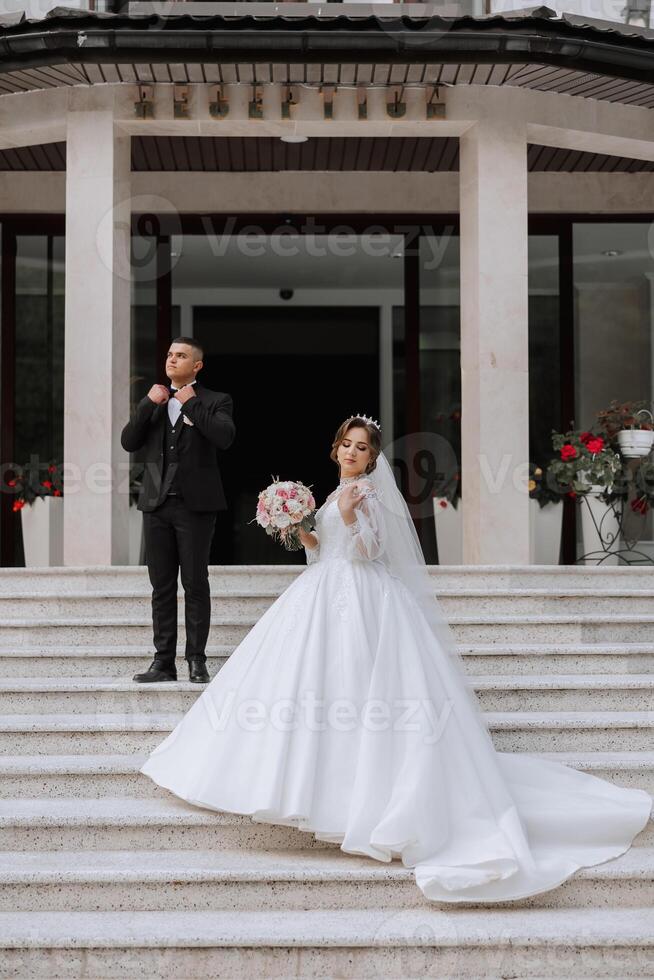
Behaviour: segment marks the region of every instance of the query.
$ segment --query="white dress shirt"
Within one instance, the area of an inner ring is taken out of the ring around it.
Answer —
[[[181,411],[181,402],[172,395],[167,402],[169,419],[173,428],[174,428],[179,418]],[[178,389],[171,385],[172,392],[174,392],[180,389]],[[189,384],[193,385],[197,382],[194,380]]]

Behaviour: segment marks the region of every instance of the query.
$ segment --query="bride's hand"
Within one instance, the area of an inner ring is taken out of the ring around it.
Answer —
[[[338,505],[342,518],[346,524],[352,524],[356,518],[355,508],[360,501],[361,495],[361,489],[356,482],[346,487],[341,493],[338,498]]]
[[[303,546],[312,549],[316,547],[318,542],[316,536],[312,532],[308,532],[302,529],[299,529],[298,534],[299,539]]]

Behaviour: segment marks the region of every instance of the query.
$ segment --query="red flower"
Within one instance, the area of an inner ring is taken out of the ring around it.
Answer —
[[[51,474],[56,472],[56,466],[53,464],[52,464],[48,466],[48,472],[51,473]]]
[[[564,444],[560,451],[561,459],[564,461],[570,460],[576,458],[578,455],[578,451],[572,444],[568,443]]]
[[[42,481],[41,485],[46,488],[48,489],[52,488],[52,482],[48,480],[44,480],[46,481]]]
[[[24,506],[25,505],[25,501],[21,499],[16,499],[13,504],[12,509],[15,512],[20,511]]]
[[[574,499],[578,496],[577,495],[576,491],[572,490],[570,491],[568,491],[567,496],[573,499]]]
[[[604,442],[603,438],[598,436],[590,439],[586,443],[588,451],[594,454],[600,452],[604,447]]]
[[[636,498],[631,501],[631,507],[634,512],[642,515],[646,514],[649,508],[649,505],[646,497],[642,496],[643,497]]]
[[[56,488],[53,492],[53,496],[58,497],[62,496],[62,494],[61,490],[57,489]]]
[[[589,439],[593,438],[593,436],[591,432],[582,432],[580,435],[580,441],[585,444],[589,441]]]
[[[14,487],[16,486],[17,482],[16,478],[14,478],[7,481],[7,485],[10,487]]]
[[[442,499],[439,502],[439,506],[444,509],[447,508],[448,505],[446,500]]]

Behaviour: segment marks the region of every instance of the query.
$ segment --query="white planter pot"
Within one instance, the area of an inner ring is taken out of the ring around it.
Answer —
[[[539,505],[538,501],[532,498],[529,502],[530,508],[530,563],[542,565],[558,565],[559,561],[562,529],[563,511],[562,503],[547,503],[543,508]]]
[[[600,499],[597,493],[586,493],[579,505],[581,512],[582,540],[582,554],[593,552],[592,557],[585,559],[585,564],[592,565],[600,564],[607,565],[619,565],[619,559],[617,555],[613,554],[606,556],[603,549],[618,550],[621,546],[618,533],[619,525],[618,518],[613,508]]]
[[[139,565],[143,563],[142,557],[143,551],[143,513],[135,506],[130,506],[128,514],[128,529],[129,533],[128,554],[128,560],[130,565]]]
[[[26,567],[39,566],[63,566],[63,497],[47,496],[43,498],[37,498],[32,505],[26,505],[20,510],[25,562]]]
[[[654,431],[646,430],[630,429],[620,431],[617,436],[621,454],[628,458],[635,458],[648,456],[654,443]]]
[[[463,502],[459,499],[456,509],[446,498],[434,497],[433,502],[439,563],[443,565],[451,565],[462,564],[463,555],[462,536],[462,516]]]

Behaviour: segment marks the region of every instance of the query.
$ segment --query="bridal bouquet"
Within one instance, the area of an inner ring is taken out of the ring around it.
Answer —
[[[284,481],[273,478],[274,482],[259,493],[255,521],[265,529],[267,534],[282,542],[287,550],[297,550],[302,546],[299,537],[299,530],[311,531],[314,527],[315,501],[310,489],[300,482]]]

